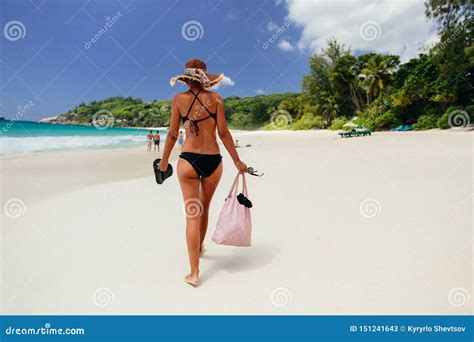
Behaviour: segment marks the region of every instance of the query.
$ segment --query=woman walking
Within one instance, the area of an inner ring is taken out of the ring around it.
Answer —
[[[199,285],[199,258],[203,251],[203,244],[207,230],[209,209],[212,198],[221,178],[223,168],[221,160],[221,156],[217,141],[216,131],[230,155],[238,171],[242,173],[247,170],[246,164],[241,161],[237,152],[230,132],[227,127],[222,97],[217,93],[206,90],[219,83],[223,79],[223,74],[208,74],[206,65],[202,60],[194,59],[186,62],[184,74],[172,78],[170,82],[172,86],[178,81],[184,83],[189,87],[188,91],[176,95],[172,101],[170,128],[167,136],[162,159],[158,167],[162,172],[168,168],[168,159],[179,135],[179,127],[181,121],[186,132],[186,136],[177,166],[177,173],[182,192],[186,214],[186,237],[190,269],[190,273],[183,279],[188,283],[194,286]]]

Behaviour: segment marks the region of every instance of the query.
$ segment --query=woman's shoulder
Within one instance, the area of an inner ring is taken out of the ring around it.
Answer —
[[[206,94],[213,99],[218,100],[218,101],[222,100],[222,98],[220,94],[217,92],[208,90],[207,89]]]
[[[199,96],[200,98],[203,94],[204,95],[212,99],[218,100],[222,100],[222,99],[221,95],[217,92],[209,90],[201,91],[201,92]],[[178,93],[174,95],[173,100],[177,100],[186,99],[189,97],[193,97],[192,93],[189,91],[183,91],[185,92]]]

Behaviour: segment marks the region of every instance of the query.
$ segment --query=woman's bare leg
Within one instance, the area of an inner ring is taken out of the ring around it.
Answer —
[[[203,205],[203,210],[202,214],[200,218],[200,224],[199,228],[200,232],[200,252],[201,254],[203,244],[207,230],[208,224],[209,208],[215,191],[218,185],[222,175],[223,168],[222,161],[217,169],[208,177],[204,179],[201,183],[200,199]]]
[[[177,172],[182,192],[184,203],[184,207],[186,214],[186,237],[190,267],[191,269],[190,274],[185,277],[185,281],[195,286],[199,284],[199,264],[200,242],[200,235],[199,231],[200,219],[203,209],[203,205],[199,197],[200,180],[192,166],[186,161],[182,159],[179,159],[177,167]]]

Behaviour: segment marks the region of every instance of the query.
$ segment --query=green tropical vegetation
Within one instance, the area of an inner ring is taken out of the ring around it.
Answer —
[[[474,52],[473,37],[474,21],[468,0],[426,0],[426,17],[436,20],[439,27],[439,42],[430,47],[426,47],[425,52],[401,65],[399,56],[370,53],[354,55],[350,48],[332,38],[327,41],[327,46],[318,54],[311,56],[309,63],[309,74],[302,78],[302,93],[275,94],[241,98],[234,96],[224,99],[226,116],[231,127],[245,129],[290,129],[301,130],[318,128],[341,129],[349,120],[373,130],[385,130],[401,125],[412,125],[415,130],[438,128],[444,129],[474,121]],[[104,100],[80,105],[61,116],[67,121],[90,124],[94,113],[101,110],[112,111],[118,126],[167,126],[169,122],[170,101],[154,101],[150,103],[128,97],[114,97]],[[461,114],[453,118],[453,113]]]
[[[138,98],[124,97],[114,97],[99,101],[93,101],[89,104],[82,103],[68,112],[59,116],[62,118],[57,122],[91,125],[94,117],[109,113],[114,117],[114,126],[131,127],[165,127],[169,125],[171,102],[170,100],[161,101],[145,102]],[[268,123],[271,117],[272,113],[283,107],[291,115],[296,115],[299,103],[295,102],[295,99],[299,99],[300,94],[294,93],[263,95],[253,97],[229,97],[224,99],[225,111],[226,117],[232,128],[253,129],[259,128]]]
[[[63,118],[64,122],[90,125],[94,119],[94,116],[101,113],[113,115],[115,121],[113,126],[136,127],[167,126],[169,122],[171,104],[171,100],[161,101],[145,102],[138,98],[126,97],[113,97],[100,101],[93,101],[89,104],[82,103],[68,112],[59,116]]]

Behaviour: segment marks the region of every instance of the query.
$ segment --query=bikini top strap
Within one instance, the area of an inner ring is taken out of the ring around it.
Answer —
[[[200,101],[198,97],[199,94],[202,89],[202,88],[196,93],[192,92],[194,91],[189,90],[189,92],[191,92],[194,96],[194,98],[191,104],[185,117],[185,118],[189,118],[188,117],[193,106],[197,98]]]
[[[211,112],[210,111],[206,105],[199,99],[200,98],[196,96],[197,99],[200,103],[206,110],[209,114],[210,115],[213,117],[215,116],[215,114]]]

